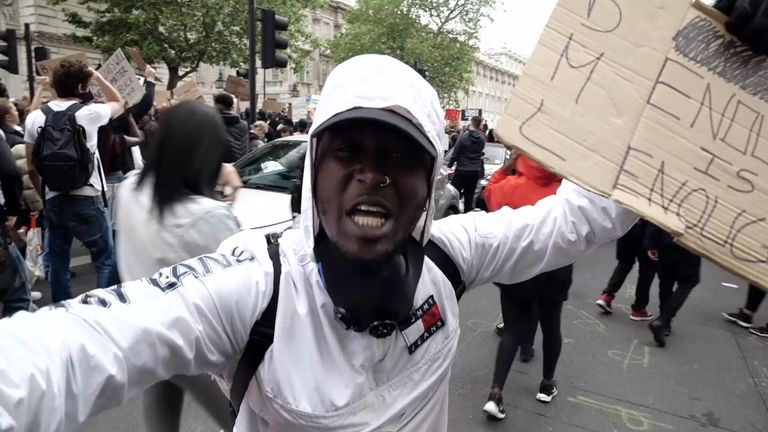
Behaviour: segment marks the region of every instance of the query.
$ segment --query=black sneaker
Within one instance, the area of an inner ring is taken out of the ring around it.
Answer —
[[[666,327],[662,321],[657,318],[649,323],[649,327],[653,335],[654,340],[659,347],[665,347],[666,343],[665,338],[665,334]]]
[[[530,348],[525,348],[521,349],[520,360],[523,363],[529,363],[533,358],[535,354],[535,351],[533,347],[528,347]]]
[[[536,396],[536,400],[545,403],[550,403],[558,393],[556,386],[557,382],[553,380],[550,384],[546,384],[543,379],[540,384],[538,393]]]
[[[672,331],[671,324],[667,324],[664,329],[664,333],[665,337],[669,337],[671,335]]]
[[[487,403],[484,405],[483,410],[487,415],[489,417],[495,419],[500,420],[504,419],[506,415],[503,404],[503,399],[500,391],[496,390],[492,390],[489,395]]]
[[[725,319],[734,323],[744,328],[748,328],[752,327],[753,322],[753,318],[747,314],[740,308],[736,313],[720,313]]]
[[[749,329],[749,332],[757,336],[768,338],[768,324],[765,325],[767,326],[758,327],[754,327]]]
[[[503,335],[505,326],[503,321],[498,323],[495,326],[495,333],[498,335],[496,336],[501,336]]]

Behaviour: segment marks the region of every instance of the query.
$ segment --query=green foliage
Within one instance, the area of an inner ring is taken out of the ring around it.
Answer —
[[[458,93],[468,89],[472,82],[474,57],[476,53],[481,22],[488,18],[496,0],[361,0],[356,8],[347,14],[347,30],[329,43],[328,51],[337,63],[360,54],[375,53],[390,55],[408,64],[418,63],[419,67],[426,69],[430,76],[429,80],[446,106],[456,104]]]
[[[134,46],[139,48],[148,62],[165,62],[171,75],[167,88],[172,89],[178,81],[195,72],[201,63],[242,67],[248,65],[248,0],[78,0],[79,4],[84,6],[96,17],[90,21],[71,9],[66,12],[67,21],[77,28],[86,31],[86,36],[69,35],[76,42],[87,44],[107,54],[111,54],[118,48]],[[305,29],[305,12],[323,7],[325,0],[271,0],[257,3],[259,7],[275,9],[277,13],[290,19],[289,37],[293,47],[312,47],[317,43]],[[301,49],[293,49],[297,55],[292,55],[292,67],[300,71],[304,66],[306,58]],[[67,4],[67,0],[48,0],[53,5]]]

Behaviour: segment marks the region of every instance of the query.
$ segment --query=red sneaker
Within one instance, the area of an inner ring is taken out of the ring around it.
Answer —
[[[635,311],[633,310],[630,315],[630,319],[634,321],[647,321],[652,320],[654,316],[646,310],[645,309],[641,311]]]
[[[615,297],[614,295],[607,294],[603,294],[596,302],[597,306],[601,309],[606,313],[611,314],[612,312],[612,308],[611,304]]]

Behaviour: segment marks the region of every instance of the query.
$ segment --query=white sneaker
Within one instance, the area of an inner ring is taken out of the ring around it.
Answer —
[[[42,300],[42,293],[34,290],[30,292],[30,298],[32,302],[39,301],[41,298]]]
[[[483,406],[483,411],[490,417],[501,420],[505,418],[505,414],[503,406],[499,406],[495,401],[490,400]]]
[[[539,390],[536,396],[536,400],[545,403],[550,403],[558,393],[556,386],[556,382],[554,380],[549,384],[545,384],[543,379],[539,386]]]

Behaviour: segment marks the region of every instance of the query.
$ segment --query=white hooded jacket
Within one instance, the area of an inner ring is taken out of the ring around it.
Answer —
[[[263,236],[246,230],[225,241],[216,254],[200,257],[161,271],[155,276],[106,290],[97,290],[36,314],[22,313],[0,323],[0,431],[72,431],[87,418],[138,395],[151,384],[179,374],[191,375],[209,372],[218,376],[226,392],[253,325],[271,298],[273,273]],[[322,283],[312,248],[318,226],[311,185],[315,145],[308,151],[304,181],[301,228],[287,231],[280,240],[282,270],[274,342],[249,387],[236,424],[235,431],[447,431],[449,375],[459,336],[458,306],[450,282],[427,257],[414,298],[414,325],[383,339],[346,330],[334,317],[333,305]],[[557,194],[526,208],[455,216],[432,223],[433,206],[431,200],[414,234],[422,243],[431,238],[454,260],[469,288],[494,282],[513,283],[573,262],[600,243],[619,237],[634,223],[636,215],[565,181]],[[386,56],[364,55],[341,64],[330,74],[316,112],[315,128],[336,114],[355,107],[388,108],[408,112],[420,125],[441,155],[442,114],[433,88],[407,65]]]

